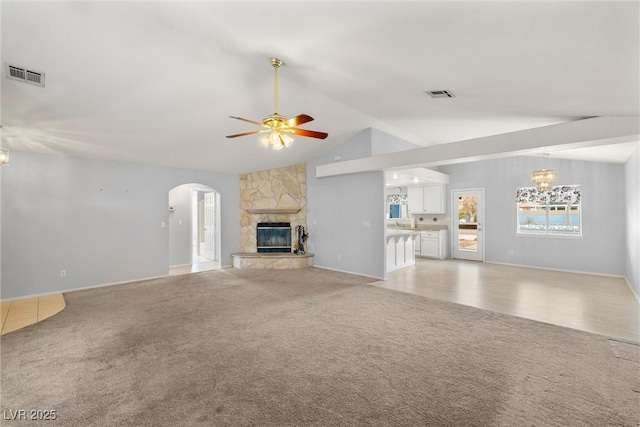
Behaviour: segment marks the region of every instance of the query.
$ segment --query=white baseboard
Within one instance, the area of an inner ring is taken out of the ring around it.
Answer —
[[[350,271],[343,270],[327,267],[317,265],[313,265],[312,267],[339,272],[349,274],[365,277],[374,279],[379,280],[386,280],[383,278],[359,273],[355,273]]]
[[[554,271],[581,274],[599,276],[616,278],[620,278],[624,279],[624,275],[619,275],[603,273],[592,272],[573,270],[552,268],[548,267],[542,267],[526,265],[519,264],[507,263],[488,261],[484,261],[485,263],[490,264],[502,265],[509,266],[527,268]]]
[[[640,302],[640,295],[631,284],[627,277],[625,276],[624,278],[628,286],[638,302],[639,304]]]
[[[34,294],[11,298],[2,299],[2,302],[14,301],[32,298],[36,298],[59,294],[98,288],[110,286],[114,286],[138,282],[160,278],[169,277],[165,275],[163,276],[156,276],[131,280],[95,285],[85,287],[68,289],[38,294]]]

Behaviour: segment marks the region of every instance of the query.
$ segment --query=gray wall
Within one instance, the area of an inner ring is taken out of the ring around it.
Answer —
[[[315,178],[316,166],[333,162],[335,156],[339,155],[343,161],[369,156],[371,152],[371,129],[368,129],[344,144],[307,163],[307,199],[308,203],[307,220],[309,236],[308,251],[314,253],[314,265],[384,279],[385,249],[385,200],[384,177],[383,172],[374,172],[319,179]],[[368,228],[362,224],[369,222]]]
[[[450,175],[449,190],[481,187],[485,188],[485,255],[487,261],[603,274],[624,275],[626,252],[624,165],[618,164],[550,159],[545,160],[547,168],[557,169],[559,176],[557,184],[582,184],[583,238],[525,236],[516,234],[516,211],[515,192],[517,187],[530,186],[530,172],[541,167],[541,158],[529,157],[514,157],[462,164],[442,166],[440,171]]]
[[[377,129],[370,128],[368,131],[370,132],[371,144],[371,154],[372,156],[385,154],[407,150],[412,149],[420,148],[420,146],[411,143]]]
[[[625,165],[626,232],[627,240],[626,245],[625,276],[635,294],[636,298],[640,301],[640,143],[639,146]]]
[[[222,253],[222,265],[231,264],[231,253],[239,251],[239,176],[201,171],[137,165],[12,151],[11,167],[3,167],[2,188],[2,260],[2,298],[15,298],[166,275],[169,267],[169,227],[168,194],[170,189],[186,183],[198,182],[211,187],[221,193]],[[60,278],[61,269],[67,270],[67,277]]]
[[[2,272],[1,268],[2,264],[2,247],[1,243],[2,229],[2,190],[1,192],[2,186],[2,177],[5,169],[6,169],[10,166],[6,165],[4,166],[0,166],[0,296],[1,298],[2,282]]]

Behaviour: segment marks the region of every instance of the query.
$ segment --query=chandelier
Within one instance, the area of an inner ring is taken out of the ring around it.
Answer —
[[[531,174],[531,180],[534,185],[538,191],[547,191],[551,189],[557,178],[557,170],[546,169],[544,166],[544,157],[549,154],[543,153],[543,165],[542,169],[533,171]]]

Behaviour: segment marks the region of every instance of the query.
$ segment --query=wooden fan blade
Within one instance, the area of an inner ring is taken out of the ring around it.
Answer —
[[[302,124],[307,123],[314,120],[311,116],[305,114],[301,114],[299,115],[291,118],[286,121],[285,124],[289,127],[296,127]]]
[[[294,128],[289,129],[289,131],[294,134],[301,136],[323,139],[327,138],[328,134],[328,133],[321,132],[309,130]]]
[[[239,117],[234,116],[230,116],[230,118],[231,118],[243,121],[254,124],[259,126],[263,126],[263,123],[252,120],[247,119]]]
[[[261,130],[257,130],[255,131],[247,132],[243,133],[230,135],[226,136],[226,138],[233,138],[251,135],[257,134],[262,132]]]

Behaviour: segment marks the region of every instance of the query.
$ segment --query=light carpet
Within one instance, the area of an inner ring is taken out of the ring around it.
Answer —
[[[65,294],[67,309],[54,317],[1,338],[2,384],[2,425],[121,426],[365,426],[637,426],[640,422],[640,368],[637,345],[579,331],[370,286],[371,279],[315,268],[292,270],[245,270],[227,269],[159,279]],[[20,410],[56,410],[56,421],[19,421],[7,419]]]

